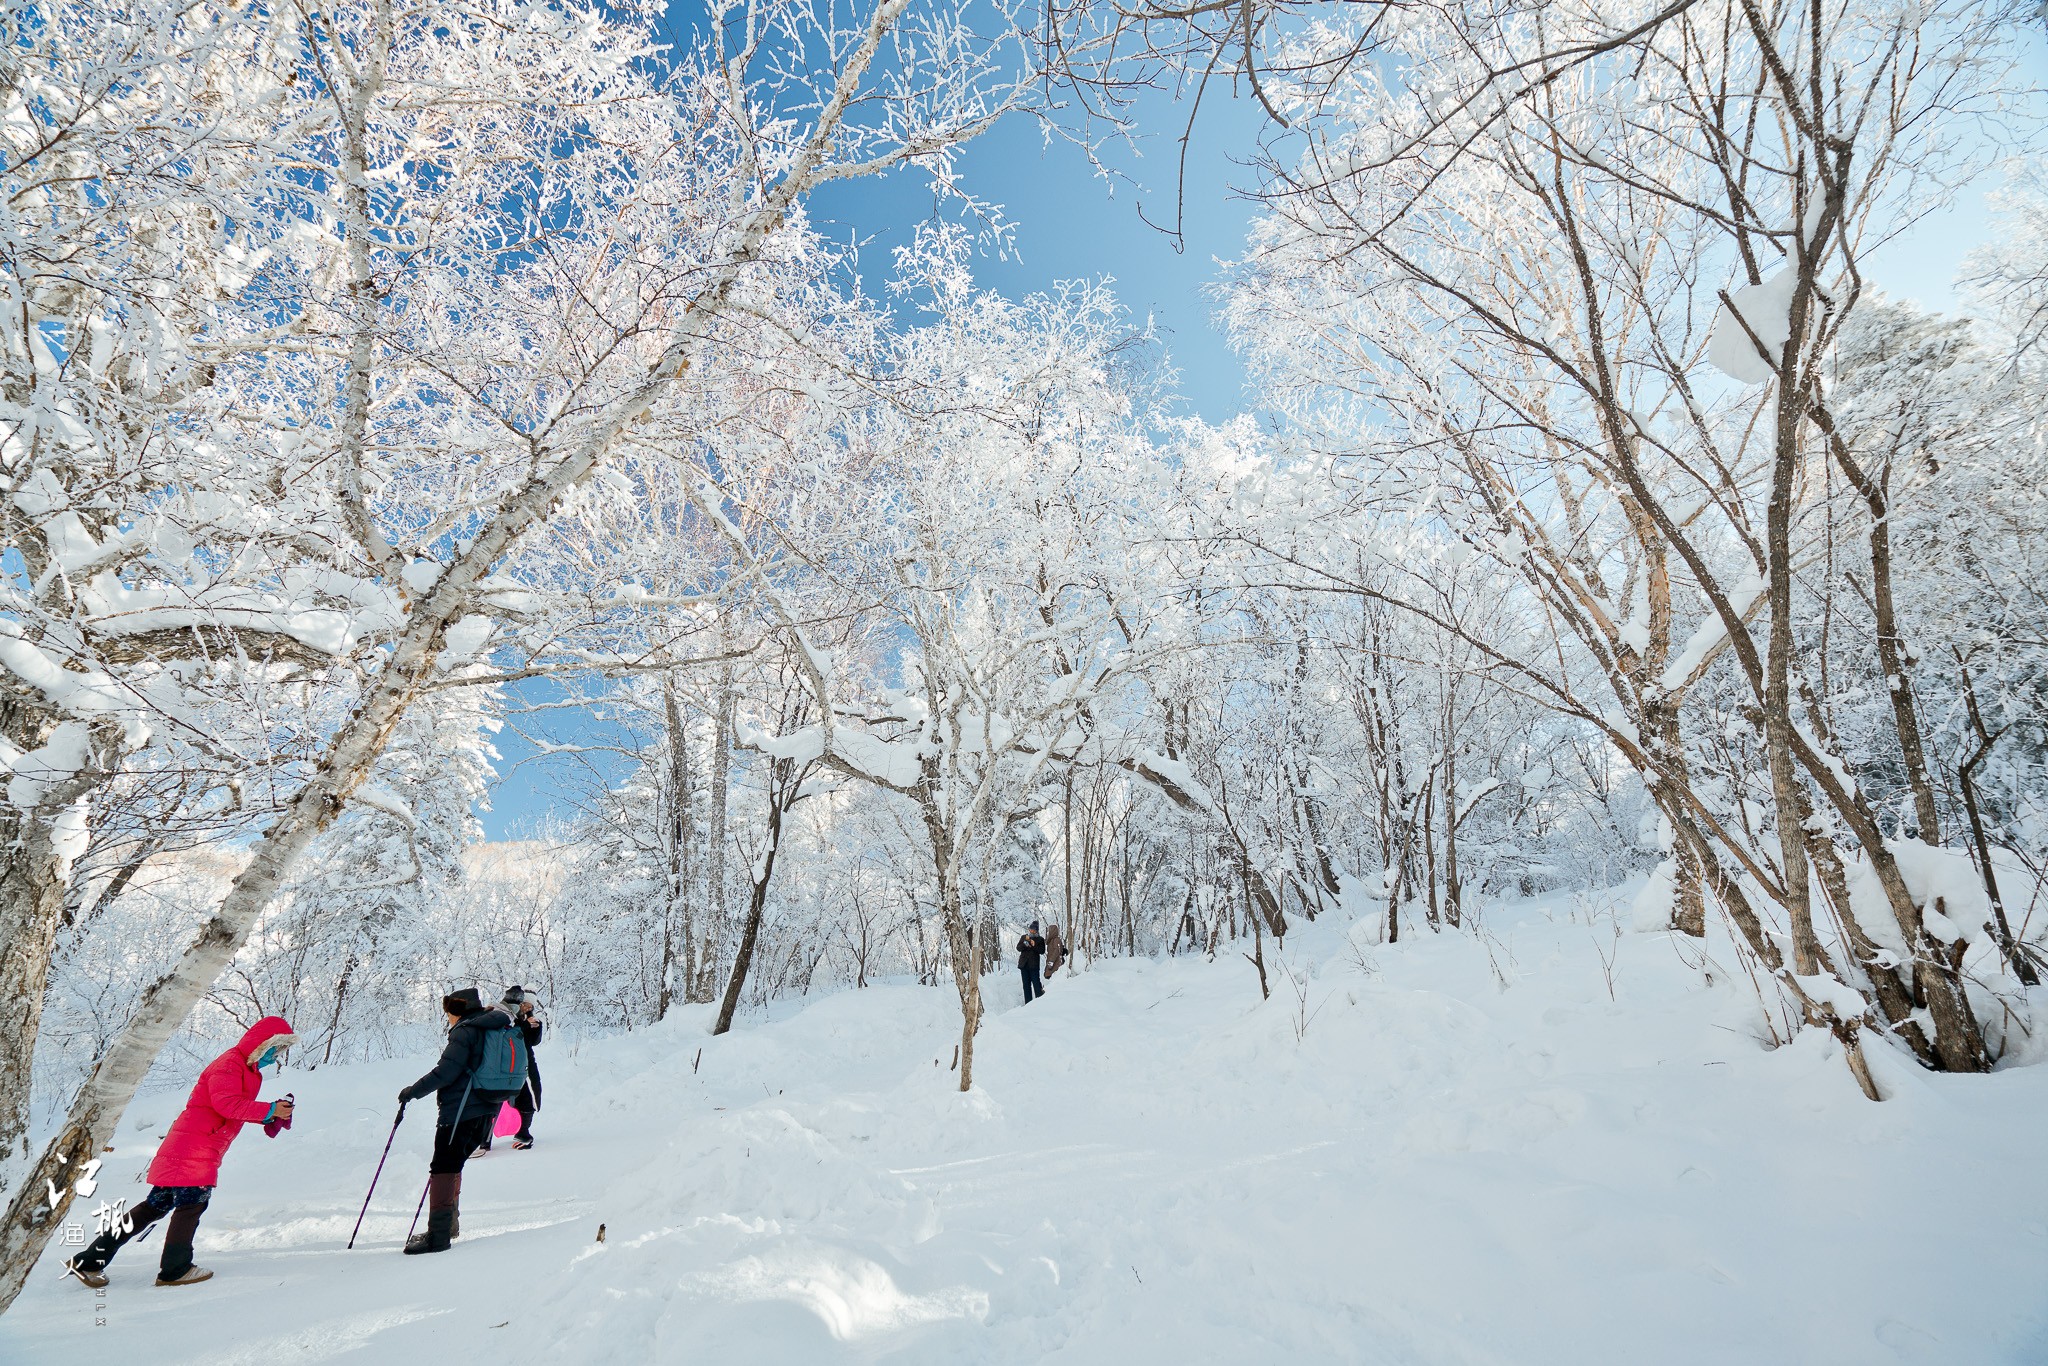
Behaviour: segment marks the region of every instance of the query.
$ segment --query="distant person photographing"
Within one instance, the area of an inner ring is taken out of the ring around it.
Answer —
[[[519,985],[514,985],[504,994],[503,1005],[512,1011],[514,1022],[520,1030],[527,1049],[527,1084],[511,1103],[520,1116],[521,1123],[511,1145],[516,1149],[530,1149],[533,1145],[531,1126],[533,1116],[541,1106],[541,1081],[534,1052],[541,1040],[544,1025],[537,1017],[537,1000]]]
[[[1019,970],[1022,976],[1025,1005],[1045,993],[1040,977],[1040,963],[1046,948],[1046,941],[1039,931],[1039,921],[1033,920],[1025,934],[1021,936],[1017,944]]]
[[[401,1105],[435,1092],[438,1116],[426,1198],[429,1213],[427,1230],[409,1238],[404,1249],[408,1255],[446,1251],[459,1232],[459,1203],[463,1165],[488,1136],[499,1108],[525,1087],[529,1064],[524,1040],[507,1011],[485,1008],[476,987],[464,987],[443,997],[442,1004],[448,1023],[448,1039],[437,1066],[398,1093]]]

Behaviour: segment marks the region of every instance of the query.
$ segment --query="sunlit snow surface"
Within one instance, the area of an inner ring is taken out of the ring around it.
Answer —
[[[1488,939],[1420,932],[1388,949],[1362,927],[1324,922],[1294,935],[1265,1005],[1246,960],[1102,963],[1019,1009],[1009,973],[994,975],[974,1094],[952,1092],[953,992],[899,985],[839,994],[708,1041],[698,1009],[654,1031],[542,1049],[548,1101],[532,1152],[497,1151],[468,1168],[462,1238],[446,1256],[396,1254],[423,1182],[430,1116],[409,1115],[355,1252],[342,1251],[403,1084],[425,1060],[286,1075],[301,1104],[294,1132],[238,1143],[199,1239],[205,1286],[154,1289],[155,1236],[116,1262],[104,1310],[48,1256],[0,1327],[0,1362],[265,1363],[319,1361],[1138,1363],[2011,1363],[2048,1361],[2048,1069],[2022,1065],[1976,1080],[1935,1078],[1872,1049],[1888,1104],[1869,1105],[1823,1037],[1767,1053],[1746,979],[1705,987],[1664,933],[1623,933],[1610,997],[1596,948],[1614,944],[1607,920],[1561,905],[1495,914]],[[105,1168],[102,1193],[127,1193],[178,1098],[154,1094],[136,1105]]]

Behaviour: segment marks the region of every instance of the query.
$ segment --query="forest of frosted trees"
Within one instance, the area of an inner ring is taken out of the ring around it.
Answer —
[[[725,0],[684,33],[648,5],[388,0],[326,8],[87,2],[0,10],[0,515],[0,760],[0,1192],[9,1297],[51,1226],[47,1177],[98,1150],[158,1057],[210,1051],[264,1013],[288,1014],[315,1064],[417,1051],[450,980],[529,983],[568,1029],[630,1031],[707,1002],[720,1032],[778,1000],[905,978],[958,994],[961,1052],[941,1085],[971,1087],[982,973],[1029,919],[1058,923],[1078,956],[1245,955],[1246,991],[1277,990],[1286,935],[1324,913],[1372,917],[1378,939],[1487,934],[1489,908],[1534,896],[1608,898],[1615,930],[1664,930],[1701,975],[1744,983],[1765,1046],[1825,1030],[1871,1100],[1873,1048],[1946,1072],[1988,1072],[2037,1019],[2048,870],[2048,203],[2019,65],[2039,20],[1997,3],[1792,0],[993,5],[943,0]],[[1203,74],[1255,91],[1271,127],[1250,237],[1215,277],[1214,308],[1255,381],[1234,422],[1190,417],[1163,341],[1096,282],[1006,299],[975,279],[999,215],[954,176],[959,148],[1002,117],[1084,143],[1128,132],[1138,92]],[[1868,258],[1964,186],[2005,184],[1947,316],[1888,297]],[[941,211],[880,264],[812,225],[807,195],[873,175],[928,178]],[[485,842],[479,812],[513,732],[535,758],[504,780],[557,786],[556,814],[517,840]]]

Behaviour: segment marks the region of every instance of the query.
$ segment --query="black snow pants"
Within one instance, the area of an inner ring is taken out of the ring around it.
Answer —
[[[1043,987],[1037,965],[1020,968],[1023,984],[1025,1004],[1029,1004],[1034,998],[1044,995]]]
[[[514,1138],[518,1141],[531,1142],[531,1124],[536,1108],[531,1087],[521,1089],[510,1102],[520,1117],[520,1126]]]
[[[102,1272],[120,1249],[162,1217],[168,1216],[160,1260],[159,1278],[169,1280],[181,1276],[193,1266],[193,1241],[199,1221],[210,1201],[212,1187],[153,1187],[146,1198],[128,1210],[125,1229],[119,1226],[99,1236],[73,1259],[80,1270]]]
[[[430,1174],[459,1174],[471,1154],[490,1136],[498,1107],[494,1104],[490,1113],[473,1117],[454,1125],[443,1125],[436,1128],[433,1154],[430,1164]]]

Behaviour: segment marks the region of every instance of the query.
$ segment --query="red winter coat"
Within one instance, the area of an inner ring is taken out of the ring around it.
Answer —
[[[222,1053],[202,1071],[183,1110],[176,1118],[148,1170],[146,1178],[153,1187],[216,1186],[223,1157],[244,1124],[266,1122],[272,1105],[256,1100],[263,1078],[252,1063],[266,1045],[279,1036],[291,1036],[293,1027],[281,1016],[266,1016],[248,1030],[237,1045]]]

